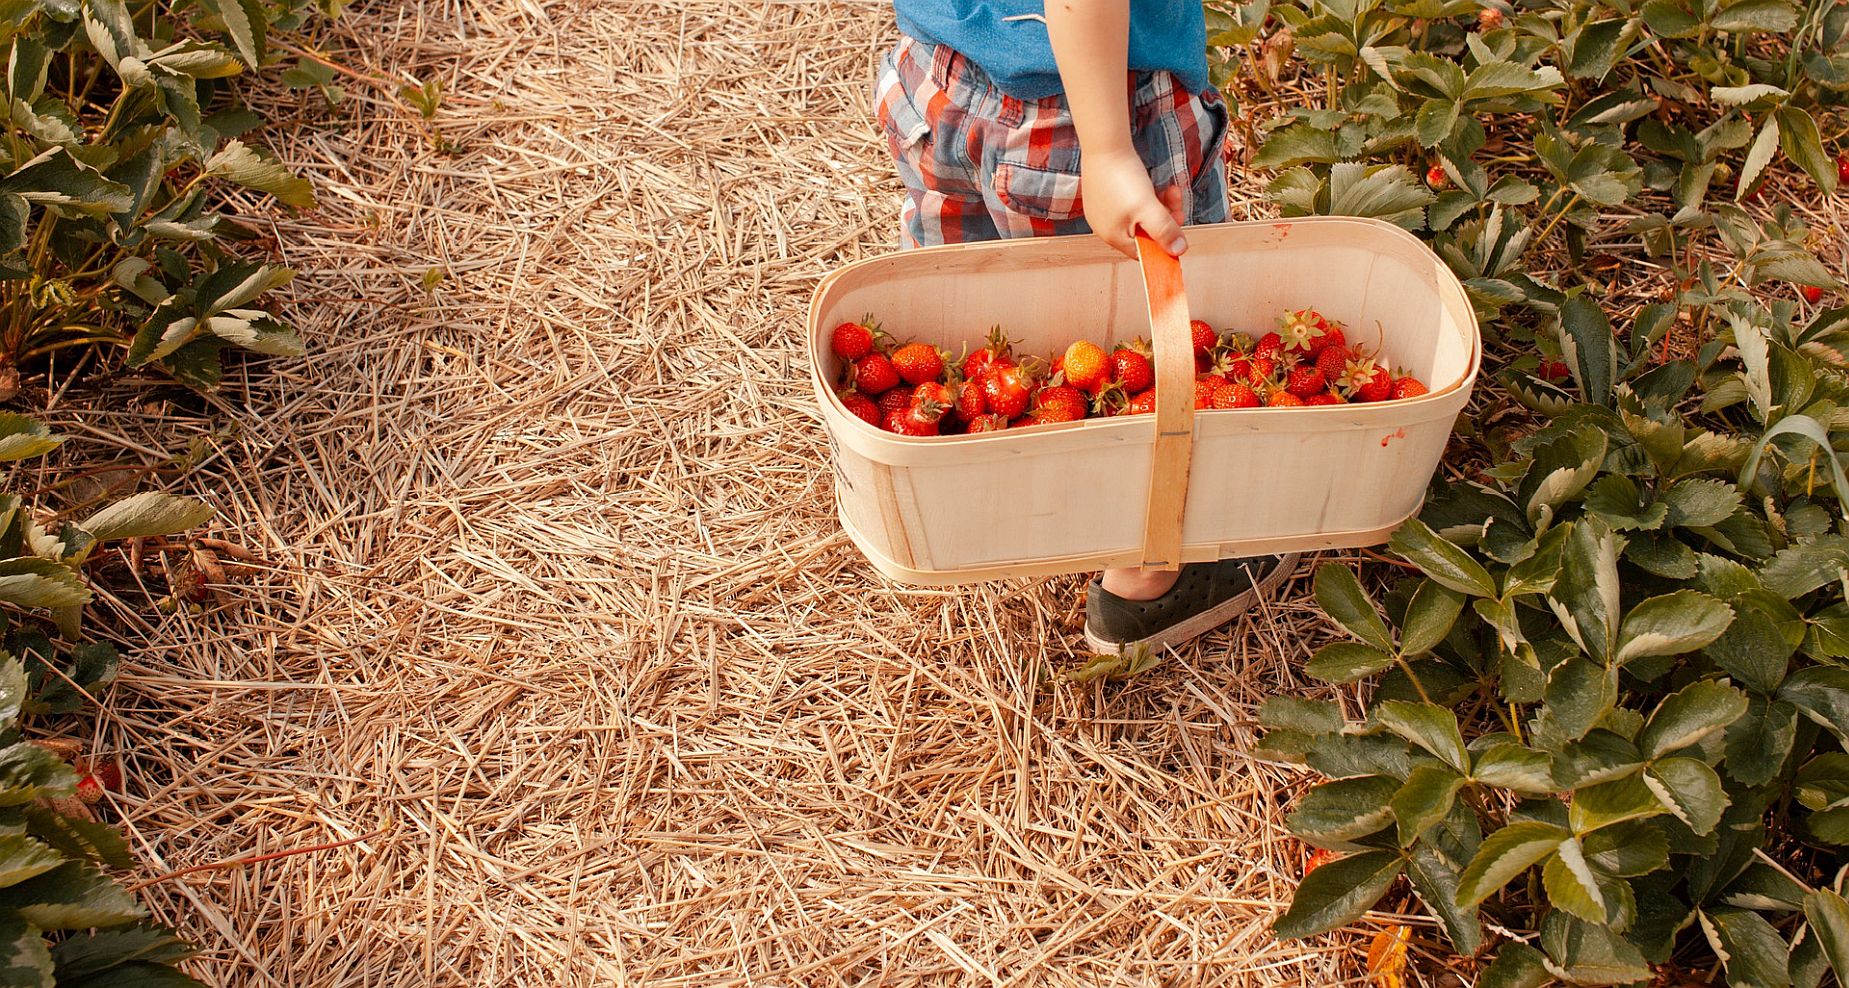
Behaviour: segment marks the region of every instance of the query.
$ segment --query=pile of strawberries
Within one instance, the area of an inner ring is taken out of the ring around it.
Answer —
[[[1107,351],[1092,341],[1078,340],[1048,362],[1014,355],[1011,342],[997,327],[984,346],[958,359],[928,343],[910,342],[894,347],[870,316],[860,322],[842,323],[833,330],[830,349],[844,362],[840,398],[847,410],[885,431],[911,436],[966,434],[1105,416],[1155,412],[1154,375],[1150,347],[1140,339]],[[1376,354],[1347,339],[1343,326],[1307,309],[1284,314],[1278,329],[1255,340],[1243,333],[1218,331],[1201,319],[1190,322],[1195,358],[1194,408],[1202,410],[1345,404],[1413,398],[1427,393],[1425,385],[1409,374],[1392,372]]]

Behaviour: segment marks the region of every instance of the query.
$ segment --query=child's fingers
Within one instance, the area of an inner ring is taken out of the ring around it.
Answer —
[[[1185,204],[1185,196],[1183,190],[1178,186],[1171,185],[1159,190],[1158,196],[1178,224],[1184,223],[1183,211]]]
[[[1138,215],[1135,226],[1159,244],[1173,256],[1180,257],[1188,247],[1180,225],[1166,207],[1157,204],[1153,204]]]

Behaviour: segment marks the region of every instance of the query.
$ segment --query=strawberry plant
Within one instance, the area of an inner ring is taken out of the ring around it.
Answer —
[[[1320,774],[1287,819],[1292,831],[1323,854],[1276,925],[1281,936],[1308,936],[1347,925],[1402,889],[1422,902],[1457,952],[1482,956],[1482,988],[1676,981],[1678,971],[1717,970],[1733,985],[1849,984],[1849,797],[1849,476],[1849,309],[1802,304],[1791,286],[1841,287],[1799,211],[1769,200],[1768,188],[1814,197],[1835,194],[1849,80],[1849,7],[1826,0],[1522,0],[1288,0],[1216,8],[1210,43],[1234,47],[1214,62],[1224,84],[1261,98],[1288,75],[1305,94],[1256,127],[1251,165],[1274,171],[1270,193],[1284,213],[1373,215],[1420,233],[1462,281],[1485,326],[1486,403],[1459,424],[1456,466],[1475,482],[1445,481],[1388,546],[1402,566],[1391,578],[1330,563],[1317,572],[1317,602],[1345,635],[1312,655],[1305,672],[1328,683],[1370,687],[1356,719],[1335,704],[1278,697],[1261,710],[1267,753]],[[1300,62],[1280,75],[1247,51],[1295,50]]]
[[[219,382],[221,351],[228,347],[275,354],[299,354],[302,344],[292,329],[258,305],[263,293],[289,279],[289,270],[237,257],[233,243],[253,236],[249,228],[222,212],[214,190],[225,182],[267,194],[288,207],[307,208],[315,204],[311,186],[246,138],[262,122],[240,103],[229,80],[267,64],[270,31],[300,22],[303,11],[244,0],[216,0],[172,9],[118,0],[15,4],[0,15],[0,45],[8,54],[4,91],[13,108],[0,178],[0,382],[10,395],[23,365],[73,347],[125,345],[128,365],[158,364],[187,385],[207,389]]]

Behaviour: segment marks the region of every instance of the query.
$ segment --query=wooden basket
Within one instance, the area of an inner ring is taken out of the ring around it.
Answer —
[[[1478,372],[1481,346],[1475,316],[1457,279],[1423,243],[1392,224],[1356,218],[1320,217],[1187,228],[1190,248],[1179,264],[1146,242],[1140,268],[1092,236],[1025,239],[919,249],[864,260],[833,272],[818,285],[809,313],[813,384],[832,449],[839,513],[847,534],[883,574],[905,583],[939,585],[1130,566],[1160,568],[1237,556],[1377,544],[1416,511]],[[1155,346],[1158,413],[1027,427],[970,436],[915,438],[886,433],[846,411],[833,390],[841,362],[828,351],[831,327],[869,313],[897,338],[926,340],[956,353],[981,345],[990,327],[1000,324],[1023,354],[1049,354],[1082,337],[1106,346],[1142,335]],[[1349,340],[1383,348],[1387,359],[1428,383],[1431,393],[1416,399],[1370,404],[1194,412],[1189,314],[1256,336],[1275,328],[1283,312],[1308,307],[1345,324]]]

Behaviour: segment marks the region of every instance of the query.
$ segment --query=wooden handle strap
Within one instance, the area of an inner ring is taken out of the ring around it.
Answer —
[[[1142,566],[1147,569],[1173,569],[1181,566],[1181,540],[1188,490],[1194,423],[1194,357],[1187,304],[1179,261],[1148,237],[1138,233],[1137,242],[1147,301],[1152,339],[1156,388],[1156,436],[1149,480]]]

